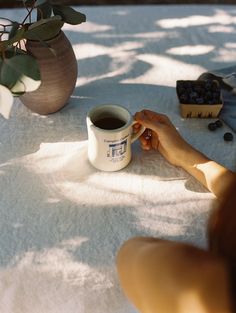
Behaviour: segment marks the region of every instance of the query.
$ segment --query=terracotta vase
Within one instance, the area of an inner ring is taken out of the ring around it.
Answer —
[[[56,56],[46,47],[37,41],[27,41],[26,48],[37,60],[39,64],[41,76],[41,85],[37,90],[23,94],[20,98],[24,105],[34,112],[44,115],[56,112],[66,105],[75,87],[77,76],[77,61],[71,44],[63,32],[61,31],[57,37],[47,41],[47,45],[56,51]]]

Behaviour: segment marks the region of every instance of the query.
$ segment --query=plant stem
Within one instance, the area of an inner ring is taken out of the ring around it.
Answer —
[[[12,26],[12,24],[0,24],[0,26],[4,27],[3,28]]]
[[[32,6],[31,6],[29,10],[28,8],[25,4],[24,2],[25,7],[28,12],[28,13],[24,19],[21,24],[23,25],[29,17],[29,22],[31,23],[32,22],[31,19],[31,14],[32,12],[35,8],[35,4],[36,0],[34,0],[34,2]]]
[[[22,22],[21,25],[23,25],[31,14],[34,8],[32,7],[28,12],[28,10],[27,8],[28,13]]]
[[[1,17],[2,20],[6,20],[12,23],[12,21],[11,20],[7,18],[3,18]]]

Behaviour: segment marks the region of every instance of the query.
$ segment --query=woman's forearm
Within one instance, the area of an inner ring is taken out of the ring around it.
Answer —
[[[189,152],[185,162],[182,166],[185,170],[193,176],[218,198],[222,198],[229,187],[236,179],[236,174],[231,171],[223,166],[212,160],[207,157],[196,149],[192,148]]]

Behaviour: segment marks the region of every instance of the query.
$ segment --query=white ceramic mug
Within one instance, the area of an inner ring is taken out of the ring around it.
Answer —
[[[97,169],[105,171],[117,171],[127,166],[131,160],[131,145],[144,131],[146,127],[141,127],[138,133],[133,134],[133,125],[135,122],[130,112],[125,108],[119,105],[111,104],[105,104],[94,107],[88,114],[87,117],[88,143],[88,158],[91,164]]]

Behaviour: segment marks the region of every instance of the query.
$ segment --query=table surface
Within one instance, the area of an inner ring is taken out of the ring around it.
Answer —
[[[87,15],[87,23],[77,26],[64,25],[64,31],[72,43],[78,62],[78,80],[69,104],[59,112],[48,116],[41,116],[33,113],[16,100],[9,120],[0,119],[0,231],[0,312],[5,313],[25,313],[32,312],[103,313],[125,313],[136,312],[126,299],[120,289],[115,268],[115,256],[120,245],[128,238],[139,235],[154,236],[193,243],[202,247],[206,246],[205,227],[209,213],[216,204],[215,197],[183,170],[169,165],[158,153],[142,151],[137,141],[132,146],[133,157],[130,165],[121,171],[112,173],[100,172],[92,167],[87,161],[87,135],[85,119],[88,111],[97,104],[116,103],[125,106],[133,113],[145,108],[168,114],[184,138],[207,155],[235,171],[236,158],[235,154],[236,142],[224,143],[223,134],[230,129],[226,125],[215,132],[208,131],[207,126],[211,119],[181,119],[175,88],[177,79],[195,79],[204,71],[233,65],[236,59],[236,6],[179,6],[128,6],[78,7],[80,11]],[[19,19],[23,14],[21,10],[0,10],[0,15]]]

